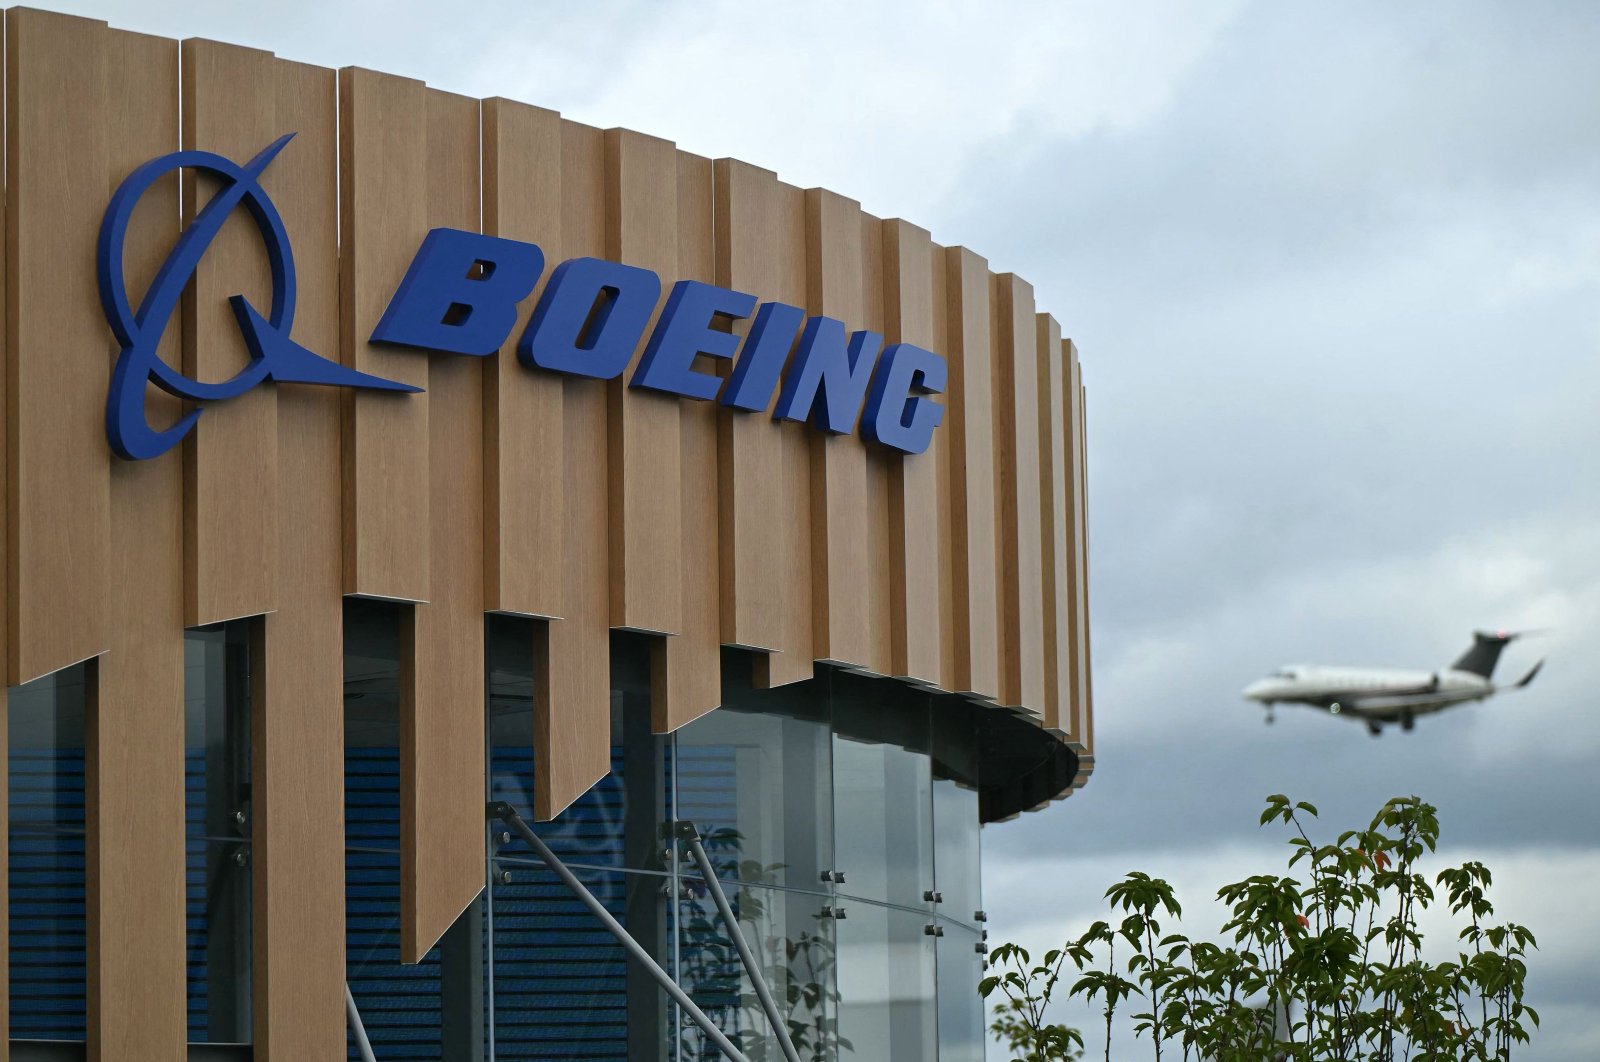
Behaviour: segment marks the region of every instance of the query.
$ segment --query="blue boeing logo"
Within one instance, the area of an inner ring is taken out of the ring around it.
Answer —
[[[356,371],[313,353],[290,339],[296,293],[293,255],[282,218],[258,181],[262,173],[292,137],[292,133],[279,138],[243,166],[209,151],[183,150],[153,159],[134,170],[115,191],[103,221],[98,242],[98,279],[103,310],[121,349],[113,374],[106,410],[107,435],[113,450],[125,459],[149,459],[172,449],[193,428],[203,409],[194,407],[170,427],[153,428],[143,408],[146,384],[151,382],[171,394],[200,404],[239,396],[264,380],[416,392],[414,387]],[[271,268],[273,299],[266,318],[240,294],[229,299],[250,355],[249,364],[228,380],[212,383],[189,379],[163,361],[158,354],[159,343],[186,284],[233,208],[243,202],[259,228]],[[135,312],[132,308],[123,273],[123,250],[130,217],[139,199],[161,176],[183,167],[209,172],[225,183],[180,236]]]
[[[102,304],[121,348],[107,401],[107,435],[114,450],[128,460],[156,457],[179,444],[203,411],[194,408],[168,428],[153,428],[145,415],[144,396],[148,382],[197,404],[234,398],[266,380],[397,391],[421,390],[339,365],[302,347],[290,338],[296,292],[293,259],[283,221],[258,180],[293,133],[276,140],[243,167],[211,152],[188,150],[162,156],[134,170],[113,195],[99,235],[98,264]],[[763,303],[751,294],[686,279],[672,286],[652,331],[648,327],[663,290],[659,276],[648,269],[595,258],[574,258],[555,267],[515,347],[518,359],[528,368],[608,381],[623,376],[644,344],[628,387],[721,404],[736,416],[763,413],[837,435],[857,431],[869,441],[909,455],[925,452],[945,410],[934,399],[947,386],[946,360],[910,343],[883,344],[883,335],[867,330],[847,332],[844,322],[777,301]],[[546,266],[543,251],[533,243],[438,227],[427,234],[369,341],[451,355],[487,356],[503,348]],[[265,319],[241,294],[229,299],[251,357],[248,365],[228,380],[212,384],[187,378],[161,360],[157,347],[182,290],[233,208],[242,203],[256,220],[271,264],[273,301]],[[156,179],[183,166],[217,175],[225,184],[184,231],[134,313],[122,273],[123,245],[133,207]],[[747,318],[751,323],[742,339],[730,326]],[[707,370],[718,360],[730,363],[726,374]]]

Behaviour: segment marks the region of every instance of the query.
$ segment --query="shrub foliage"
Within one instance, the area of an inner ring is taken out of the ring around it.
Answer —
[[[1064,1062],[1082,1057],[1085,1045],[1081,1031],[1048,1020],[1046,1011],[1059,988],[1096,1006],[1104,1021],[1104,1059],[1112,1060],[1113,1018],[1130,1012],[1140,1053],[1160,1059],[1266,1062],[1328,1059],[1427,1062],[1509,1059],[1514,1045],[1526,1043],[1539,1015],[1524,1002],[1525,954],[1536,946],[1531,932],[1517,924],[1491,924],[1490,869],[1477,861],[1441,870],[1430,880],[1418,867],[1436,847],[1439,831],[1436,809],[1413,796],[1388,801],[1365,830],[1346,831],[1332,844],[1316,844],[1306,830],[1317,808],[1276,794],[1268,799],[1259,821],[1288,827],[1288,875],[1257,875],[1223,887],[1217,896],[1232,912],[1213,943],[1179,933],[1183,911],[1169,883],[1136,871],[1105,891],[1112,915],[1035,963],[1026,949],[1010,943],[995,947],[979,991],[997,1004],[992,1029],[1017,1062]],[[1439,963],[1424,958],[1419,914],[1442,899],[1460,926],[1457,955]]]

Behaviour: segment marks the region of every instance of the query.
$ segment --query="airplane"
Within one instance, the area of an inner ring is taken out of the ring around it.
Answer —
[[[1526,689],[1543,667],[1543,659],[1511,687],[1497,687],[1490,679],[1503,649],[1512,641],[1534,631],[1493,633],[1475,632],[1472,646],[1448,668],[1430,671],[1291,665],[1245,687],[1243,697],[1264,704],[1267,724],[1275,720],[1274,708],[1278,703],[1301,704],[1365,722],[1373,737],[1381,734],[1385,724],[1397,723],[1406,731],[1413,730],[1416,718],[1470,702],[1482,700],[1504,690]]]

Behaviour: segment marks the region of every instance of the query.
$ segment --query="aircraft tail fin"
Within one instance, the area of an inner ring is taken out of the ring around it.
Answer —
[[[1451,669],[1479,675],[1486,679],[1490,678],[1501,654],[1506,645],[1520,635],[1516,633],[1502,631],[1491,634],[1479,631],[1474,633],[1474,644],[1451,665]]]

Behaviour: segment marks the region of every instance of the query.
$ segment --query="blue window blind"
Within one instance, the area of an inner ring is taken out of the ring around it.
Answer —
[[[84,754],[82,748],[12,748],[9,757],[10,830],[9,841],[11,1035],[17,1039],[84,1040],[86,1024],[84,778]]]

